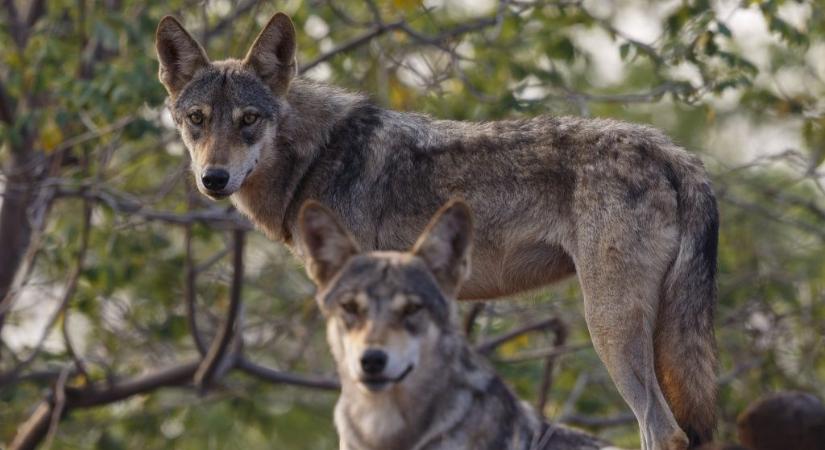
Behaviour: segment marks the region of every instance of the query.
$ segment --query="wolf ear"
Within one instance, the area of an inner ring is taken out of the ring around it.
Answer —
[[[324,286],[344,265],[351,257],[359,253],[358,246],[350,235],[339,222],[334,213],[316,201],[310,200],[303,205],[299,214],[299,225],[304,247],[308,254],[307,273],[320,286]]]
[[[270,88],[277,95],[285,95],[290,83],[296,72],[297,66],[295,58],[296,48],[296,38],[295,29],[291,20],[286,14],[279,12],[273,16],[258,36],[245,57],[244,64],[252,69]]]
[[[156,49],[160,64],[159,75],[160,80],[172,97],[176,96],[193,77],[197,70],[208,65],[209,61],[205,51],[175,18],[171,16],[166,16],[160,21],[156,33]]]
[[[437,212],[413,248],[413,254],[423,259],[434,275],[444,293],[451,297],[457,296],[461,283],[469,276],[470,262],[470,257],[473,235],[472,217],[469,205],[459,200],[449,202]]]

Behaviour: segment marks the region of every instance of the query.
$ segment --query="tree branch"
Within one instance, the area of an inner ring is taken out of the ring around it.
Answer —
[[[484,310],[485,306],[485,302],[474,302],[471,307],[464,319],[463,329],[466,337],[468,341],[472,341],[472,337],[474,330],[476,321],[479,314]]]
[[[576,415],[563,416],[558,421],[562,423],[578,426],[593,427],[599,428],[604,427],[619,426],[629,424],[635,422],[636,420],[635,416],[631,413],[622,413],[614,416],[604,417],[595,417]]]
[[[205,29],[200,33],[202,37],[201,41],[205,47],[211,39],[218,36],[230,28],[230,26],[234,24],[237,19],[248,12],[259,3],[259,0],[245,0],[233,6],[232,13],[224,17],[213,26]]]
[[[12,125],[14,121],[14,111],[15,109],[14,102],[9,95],[6,89],[2,79],[0,79],[0,121],[4,122],[8,125]]]
[[[4,8],[8,17],[9,27],[11,36],[19,50],[22,50],[25,46],[27,38],[26,34],[27,34],[22,22],[14,0],[3,0]]]
[[[87,255],[91,225],[92,206],[88,200],[83,200],[83,218],[80,247],[78,251],[76,262],[76,273],[78,277],[82,271],[86,253]],[[69,316],[69,299],[66,299],[66,303],[61,326],[61,330],[66,350],[74,362],[78,371],[88,380],[88,374],[85,367],[85,364],[75,348],[68,330]]]
[[[301,376],[280,371],[263,366],[250,361],[244,357],[240,357],[236,363],[237,369],[268,382],[280,384],[287,384],[325,390],[340,390],[340,384],[337,380],[324,378],[320,378]]]
[[[214,375],[226,355],[227,350],[234,335],[241,304],[241,295],[243,280],[243,255],[245,232],[237,229],[233,234],[233,264],[234,268],[229,309],[224,323],[218,334],[214,338],[208,352],[201,363],[195,375],[194,382],[199,389],[206,389],[211,383]]]
[[[348,52],[364,45],[368,43],[375,38],[393,30],[399,29],[404,22],[403,20],[398,21],[386,24],[378,24],[368,31],[363,34],[340,45],[323,54],[300,68],[299,73],[303,74],[320,64],[326,62],[339,54]]]
[[[477,19],[460,24],[444,31],[435,36],[429,36],[414,30],[404,19],[388,23],[378,22],[367,32],[344,43],[321,55],[301,68],[299,73],[303,74],[320,64],[327,61],[340,54],[348,52],[364,45],[376,38],[392,31],[402,31],[415,41],[419,43],[434,46],[443,49],[443,44],[448,41],[464,34],[477,31],[500,23],[502,19],[505,8],[501,7],[494,16]],[[507,2],[503,0],[502,5],[506,6]]]
[[[194,211],[183,214],[149,209],[143,203],[124,194],[108,189],[88,189],[84,186],[76,187],[60,186],[56,192],[56,197],[78,197],[85,198],[99,202],[107,206],[115,212],[143,218],[149,221],[158,221],[181,225],[200,223],[206,223],[215,228],[234,229],[250,231],[254,228],[244,217],[225,208],[211,208],[206,210]]]
[[[516,354],[510,357],[497,359],[499,361],[507,363],[515,363],[535,360],[536,359],[541,359],[553,356],[557,356],[591,348],[593,346],[589,343],[581,343],[583,344],[564,345],[556,347],[556,346],[523,351]]]
[[[36,345],[28,357],[27,357],[8,372],[0,375],[0,387],[14,381],[21,372],[31,364],[40,352],[48,336],[62,315],[65,318],[70,301],[76,290],[77,284],[83,268],[83,263],[88,247],[91,210],[87,205],[84,212],[84,222],[80,245],[74,267],[68,276],[65,286],[63,295],[58,306],[49,319]],[[77,358],[69,341],[67,333],[64,328],[63,335],[67,345],[67,350],[77,362]],[[82,371],[82,364],[77,367]]]
[[[184,291],[187,318],[189,329],[196,347],[201,356],[205,356],[208,350],[202,336],[201,336],[197,322],[197,317],[196,302],[197,298],[196,291],[196,280],[197,270],[194,266],[192,244],[192,225],[188,224],[185,228],[185,249],[184,270],[185,274]]]
[[[544,415],[543,411],[547,400],[547,396],[553,381],[553,372],[556,355],[552,354],[546,357],[545,360],[541,382],[538,393],[537,408],[540,414]],[[562,321],[558,319],[548,327],[553,330],[555,337],[553,343],[553,348],[559,348],[565,344],[568,333],[568,328]]]
[[[524,334],[545,329],[562,330],[566,330],[566,328],[560,319],[554,317],[522,326],[511,330],[501,335],[486,341],[476,346],[476,351],[483,355],[487,355],[503,344]],[[557,337],[559,332],[557,330]]]
[[[26,20],[26,24],[30,29],[46,12],[46,4],[45,0],[33,0],[30,5],[27,15]]]
[[[87,408],[115,402],[129,397],[136,394],[144,394],[164,386],[180,385],[190,381],[198,366],[198,362],[194,361],[175,366],[104,387],[94,386],[86,389],[66,388],[66,396],[63,410],[61,416],[65,415],[71,408]],[[49,427],[55,406],[53,397],[49,396],[41,402],[29,419],[20,426],[17,433],[8,450],[25,450],[34,449],[45,437]]]

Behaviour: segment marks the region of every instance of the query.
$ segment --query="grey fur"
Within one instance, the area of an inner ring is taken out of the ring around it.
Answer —
[[[536,118],[480,123],[437,120],[424,115],[391,111],[378,107],[363,96],[291,76],[294,68],[288,67],[276,78],[289,86],[283,95],[256,95],[256,100],[267,103],[252,140],[245,140],[237,121],[228,120],[231,112],[247,106],[241,92],[259,92],[269,86],[247,61],[225,60],[200,68],[183,88],[166,82],[173,114],[192,157],[196,179],[206,167],[224,167],[232,174],[228,188],[221,192],[208,192],[199,181],[200,190],[211,197],[231,196],[232,202],[272,239],[285,242],[299,258],[306,259],[297,222],[298,210],[305,199],[316,199],[331,208],[342,219],[362,250],[403,250],[412,245],[429,218],[448,198],[463,198],[474,210],[477,225],[473,270],[458,296],[465,299],[500,297],[535,288],[575,273],[583,289],[586,321],[596,350],[640,424],[643,446],[646,450],[681,449],[711,440],[715,421],[715,344],[713,322],[718,216],[714,197],[702,163],[653,128],[611,120],[542,116]],[[180,37],[177,22],[161,22],[158,54],[169,54],[167,46],[189,41]],[[194,128],[187,120],[185,105],[195,105],[210,112],[208,125]],[[271,34],[275,48],[284,40],[294,43],[288,27]],[[186,43],[176,50],[190,53],[197,59],[197,48]],[[160,76],[174,70],[163,57]],[[203,82],[206,77],[219,77],[221,84]],[[284,20],[273,20],[270,26],[284,27]]]

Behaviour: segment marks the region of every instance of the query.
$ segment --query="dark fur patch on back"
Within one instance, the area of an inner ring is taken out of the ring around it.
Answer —
[[[365,171],[366,159],[366,150],[375,132],[383,125],[380,117],[381,109],[370,103],[364,102],[352,108],[348,116],[332,130],[327,143],[321,150],[319,157],[330,165],[328,173],[334,174],[333,179],[328,180],[326,195],[333,200],[333,204],[349,204],[351,191]]]

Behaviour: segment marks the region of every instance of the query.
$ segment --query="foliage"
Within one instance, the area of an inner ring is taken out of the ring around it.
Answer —
[[[41,233],[33,222],[31,270],[3,326],[0,345],[0,375],[35,355],[15,381],[0,385],[0,441],[8,440],[74,359],[60,331],[64,324],[87,373],[72,371],[64,384],[77,387],[120,379],[196,358],[184,300],[188,242],[192,247],[197,273],[198,322],[205,336],[215,335],[230,300],[232,228],[244,227],[223,203],[211,203],[192,192],[184,150],[163,112],[164,92],[156,77],[153,32],[160,18],[169,13],[182,18],[214,59],[242,55],[265,20],[278,8],[290,12],[299,30],[299,60],[308,76],[369,93],[382,105],[447,118],[481,120],[546,113],[589,115],[648,123],[666,130],[679,144],[701,154],[713,176],[722,214],[719,262],[718,342],[721,359],[721,436],[731,438],[735,416],[750,400],[768,391],[794,388],[825,395],[825,255],[825,201],[822,166],[825,155],[825,6],[816,1],[750,1],[596,2],[560,0],[460,1],[354,1],[293,0],[275,3],[240,0],[145,2],[127,0],[81,1],[32,1],[33,15],[20,5],[0,15],[0,155],[5,199],[15,195],[16,173],[38,169],[31,179],[47,212]],[[104,407],[71,411],[52,437],[55,448],[336,448],[330,413],[336,394],[274,384],[234,371],[204,395],[190,389],[165,388]],[[474,337],[479,342],[540,317],[560,317],[570,329],[544,410],[550,419],[582,424],[619,445],[639,445],[636,426],[589,344],[576,283],[571,281],[509,301],[488,303],[477,317]],[[294,372],[331,376],[333,371],[310,286],[297,262],[279,245],[251,232],[245,250],[243,337],[249,359]],[[492,356],[497,368],[523,397],[535,401],[544,362],[529,353],[553,346],[553,333],[539,331],[508,342]],[[61,311],[49,329],[47,319],[54,310]],[[31,159],[27,166],[16,165],[21,154]],[[76,289],[67,289],[77,268]],[[65,311],[59,303],[68,290]]]

